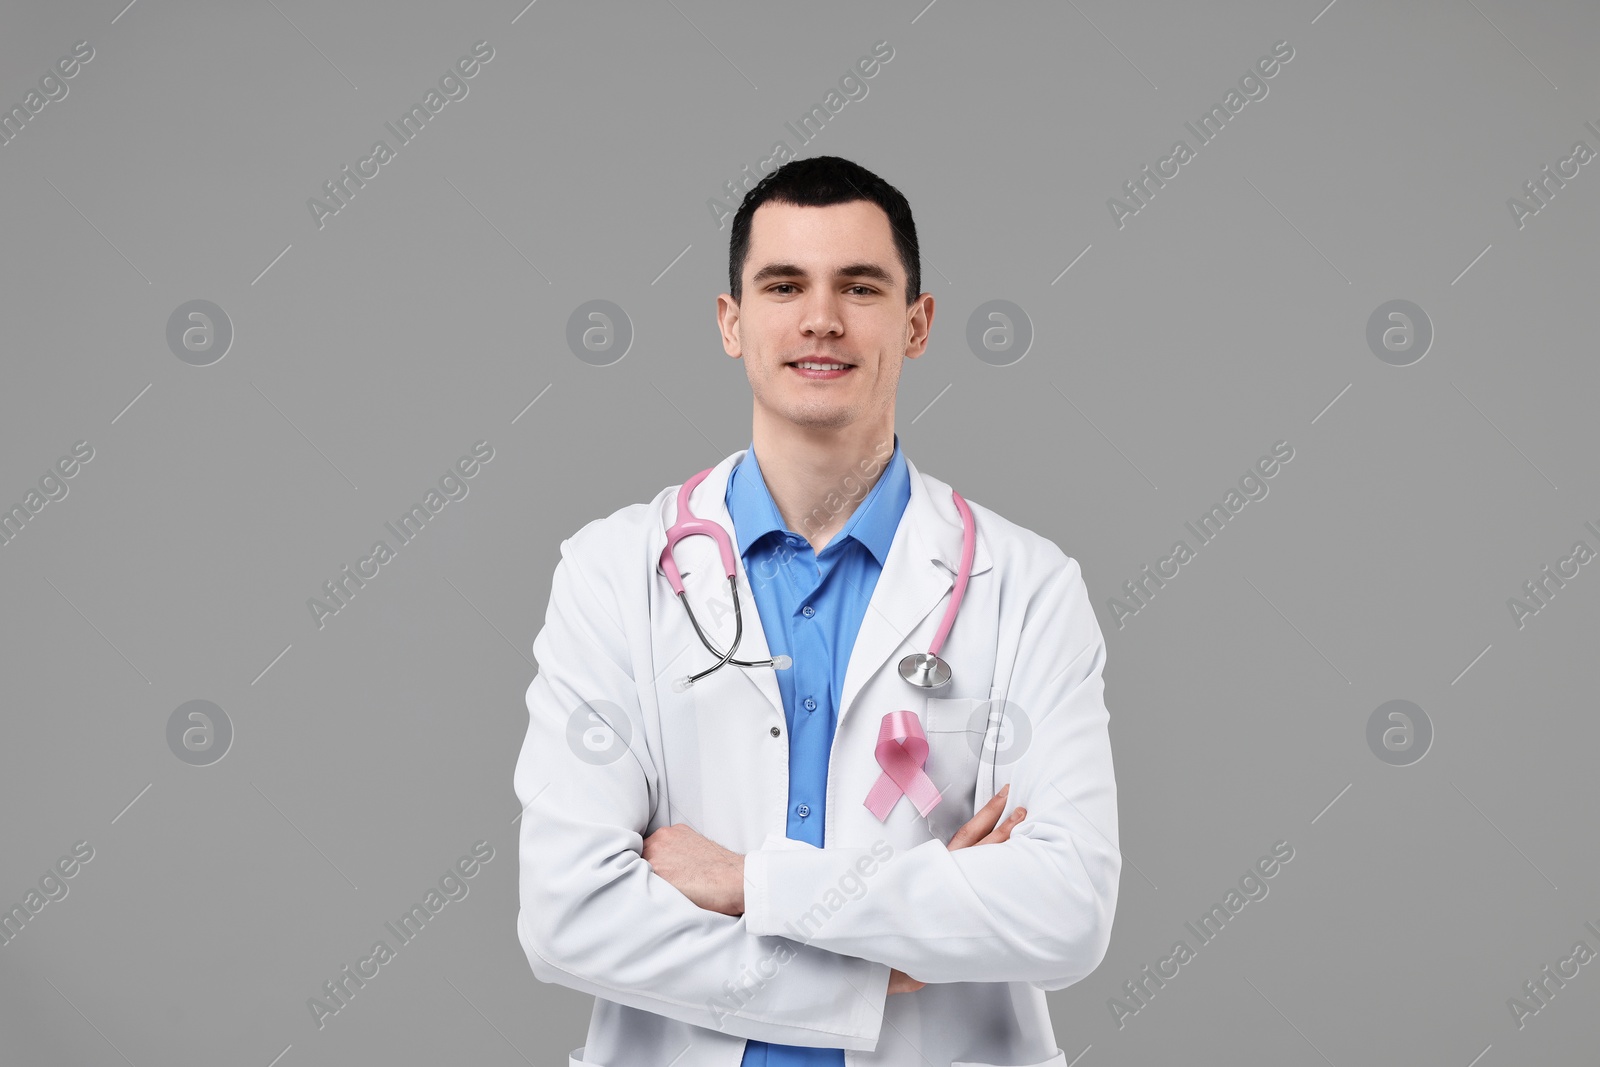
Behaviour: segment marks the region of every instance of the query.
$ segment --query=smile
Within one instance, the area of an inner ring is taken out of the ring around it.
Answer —
[[[851,369],[851,365],[834,362],[805,360],[787,364],[803,376],[813,379],[823,380],[841,377]]]

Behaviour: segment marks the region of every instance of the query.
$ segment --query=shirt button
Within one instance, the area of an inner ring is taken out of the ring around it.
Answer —
[[[814,711],[817,705],[814,699],[815,698],[807,697],[804,702],[805,708],[809,711]]]
[[[796,813],[803,818],[808,816],[810,810],[808,804],[802,803],[797,806]]]
[[[807,605],[802,608],[802,615],[808,618],[815,616],[815,610],[811,605]]]

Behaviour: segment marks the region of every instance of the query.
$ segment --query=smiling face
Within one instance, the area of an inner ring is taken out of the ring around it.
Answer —
[[[892,429],[895,397],[903,360],[923,354],[933,315],[933,298],[924,292],[909,307],[905,302],[906,274],[896,249],[888,217],[874,202],[864,200],[818,207],[767,201],[751,215],[750,245],[743,269],[741,301],[735,304],[729,294],[720,295],[718,312],[725,352],[744,360],[759,418],[774,418],[815,430],[857,428],[868,434]],[[829,363],[831,370],[807,369],[816,362]]]

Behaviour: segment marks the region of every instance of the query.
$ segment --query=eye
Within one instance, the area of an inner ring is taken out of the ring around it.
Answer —
[[[769,291],[775,291],[779,289],[787,288],[791,289],[794,288],[793,283],[778,283],[770,288]],[[789,295],[785,293],[780,295]]]
[[[877,291],[872,287],[863,283],[859,283],[848,288],[852,290],[864,290],[863,295],[870,295]]]

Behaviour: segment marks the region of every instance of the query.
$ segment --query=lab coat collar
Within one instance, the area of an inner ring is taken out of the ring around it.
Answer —
[[[880,669],[896,670],[901,657],[922,650],[938,626],[930,625],[917,644],[910,644],[910,635],[951,592],[961,559],[962,524],[947,484],[923,473],[905,456],[912,491],[850,654],[839,713],[841,719],[850,712],[856,696]],[[690,537],[680,542],[677,557],[691,604],[711,639],[724,649],[732,639],[735,625],[731,612],[717,616],[703,609],[710,598],[726,600],[726,578],[709,537]],[[690,500],[696,516],[718,523],[732,538],[733,524],[724,499],[731,470],[746,456],[743,448],[719,462],[693,492]],[[734,546],[744,630],[738,657],[752,661],[771,656],[742,558]],[[767,698],[783,721],[782,700],[774,669],[726,667],[722,669],[742,675]],[[658,562],[666,538],[665,527],[677,521],[677,486],[663,494],[652,539],[652,558]],[[974,577],[993,567],[985,531],[979,521],[972,571]],[[693,649],[704,652],[696,639]]]

